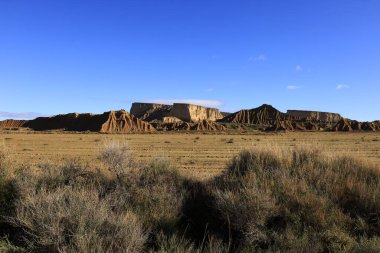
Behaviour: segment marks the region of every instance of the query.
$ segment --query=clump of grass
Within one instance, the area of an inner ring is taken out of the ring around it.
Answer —
[[[231,138],[226,142],[230,144],[234,143],[234,139],[232,138]]]

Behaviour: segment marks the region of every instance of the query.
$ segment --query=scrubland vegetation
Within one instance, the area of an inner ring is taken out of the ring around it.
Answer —
[[[148,163],[137,162],[133,153],[123,144],[108,143],[100,152],[97,159],[102,162],[97,170],[89,169],[87,165],[75,160],[68,160],[62,165],[43,163],[38,166],[16,166],[3,150],[0,154],[0,252],[208,252],[380,252],[380,172],[377,166],[347,157],[328,155],[321,151],[305,147],[289,149],[251,149],[243,151],[232,160],[222,175],[206,181],[191,180],[180,175],[173,164],[162,158],[154,159]]]

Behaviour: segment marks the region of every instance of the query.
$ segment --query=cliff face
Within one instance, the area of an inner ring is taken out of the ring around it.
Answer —
[[[318,121],[329,122],[337,122],[341,120],[342,118],[341,114],[326,112],[311,111],[293,110],[288,110],[287,113],[288,115],[299,118],[302,120]]]
[[[172,107],[171,105],[167,105],[151,103],[142,103],[136,102],[132,104],[130,112],[133,115],[145,121],[160,120],[165,117],[167,117]]]
[[[83,131],[90,131],[106,133],[119,133],[138,132],[155,131],[154,127],[148,123],[141,120],[123,110],[118,111],[112,111],[101,114],[79,114],[75,113],[52,116],[53,117],[39,117],[24,124],[24,126],[37,131],[50,130],[54,130]]]
[[[175,103],[174,103],[172,109],[169,114],[170,116],[178,118],[186,122],[196,122],[204,120],[215,121],[219,119],[223,118],[223,116],[218,109],[214,108],[209,108],[201,106],[189,104]]]
[[[133,103],[131,109],[131,114],[145,121],[161,121],[168,120],[176,118],[185,122],[196,122],[204,120],[215,121],[219,119],[223,118],[223,116],[218,109],[214,108],[209,108],[201,106],[189,104],[175,103],[172,105],[167,105],[147,103]]]

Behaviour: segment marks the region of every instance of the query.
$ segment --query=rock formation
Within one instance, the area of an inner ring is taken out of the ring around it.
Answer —
[[[170,112],[170,116],[176,117],[186,122],[196,122],[204,120],[215,121],[219,119],[223,118],[223,116],[218,109],[214,108],[209,108],[197,105],[178,103],[174,103],[173,108]]]
[[[152,103],[142,103],[134,102],[136,103],[132,103],[130,113],[138,118],[148,122],[155,120],[159,120],[159,121],[168,116],[173,106],[169,105],[158,104]]]
[[[24,126],[27,121],[28,120],[17,120],[7,119],[9,120],[0,121],[0,128],[19,128]]]
[[[241,110],[235,113],[231,114],[220,120],[220,122],[237,123],[256,125],[271,126],[279,122],[294,119],[286,114],[279,111],[270,105],[264,104],[257,108],[252,109],[248,110]]]
[[[106,133],[119,133],[138,132],[155,131],[154,126],[135,117],[124,110],[112,111],[101,114],[79,114],[75,113],[52,116],[53,117],[39,117],[24,124],[24,126],[37,131],[50,130],[84,131],[90,131]]]
[[[333,131],[344,131],[348,132],[353,131],[379,131],[380,129],[380,125],[375,122],[360,122],[353,120],[343,118],[335,124],[330,130]]]
[[[214,108],[207,108],[207,107],[189,104],[177,103],[172,104],[174,105],[167,105],[148,103],[133,103],[131,109],[131,114],[143,120],[148,122],[155,121],[164,121],[168,117],[172,117],[177,118],[184,122],[196,122],[204,120],[215,121],[219,119],[223,118],[223,116],[218,109]]]
[[[226,127],[225,126],[212,121],[204,120],[201,121],[195,124],[191,127],[191,130],[204,131],[225,131],[226,129]]]
[[[325,112],[313,111],[292,110],[288,110],[287,113],[289,115],[302,120],[314,121],[331,122],[337,122],[343,118],[340,114],[334,113]]]

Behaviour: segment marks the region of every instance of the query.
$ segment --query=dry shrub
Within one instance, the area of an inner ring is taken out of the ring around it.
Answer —
[[[328,156],[318,150],[307,148],[298,148],[291,150],[255,150],[243,151],[234,159],[224,174],[209,183],[203,194],[212,194],[209,198],[198,198],[197,201],[209,201],[203,205],[197,204],[205,209],[201,213],[209,213],[218,214],[219,219],[206,219],[200,214],[199,219],[205,227],[219,227],[219,231],[224,231],[222,238],[227,239],[232,246],[231,250],[238,252],[246,250],[251,251],[319,252],[349,252],[362,237],[369,238],[380,235],[380,173],[378,169],[351,158],[335,156]],[[192,217],[193,222],[198,217]]]
[[[131,152],[127,143],[111,142],[107,142],[104,146],[100,151],[98,158],[105,164],[110,172],[120,180],[127,174],[129,169],[133,166],[133,157]]]
[[[367,239],[365,238],[360,241],[354,248],[352,252],[353,253],[376,253],[380,252],[380,237],[372,237],[374,238]]]
[[[11,219],[14,224],[22,228],[26,233],[26,240],[29,249],[34,250],[61,252],[141,252],[147,239],[147,234],[142,225],[134,214],[128,211],[121,214],[115,214],[112,210],[107,200],[99,198],[97,190],[87,188],[75,190],[69,187],[63,187],[49,191],[42,189],[37,192],[30,192],[18,203],[15,217]]]
[[[162,229],[171,229],[176,223],[181,216],[183,204],[187,196],[187,191],[185,185],[185,180],[179,175],[177,171],[172,168],[167,160],[161,159],[157,159],[152,161],[149,166],[144,166],[130,170],[130,173],[123,180],[123,184],[112,193],[115,207],[122,209],[128,208],[132,209],[147,223],[151,226]]]

